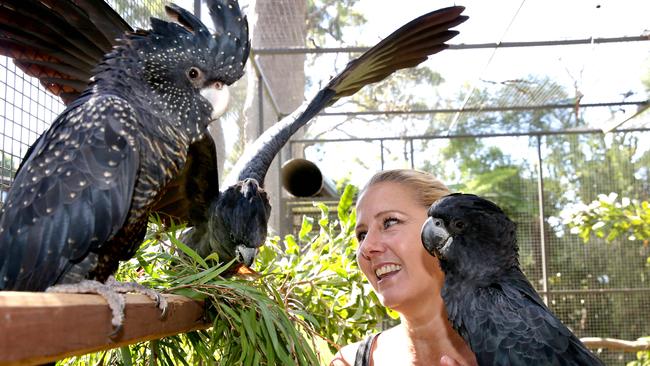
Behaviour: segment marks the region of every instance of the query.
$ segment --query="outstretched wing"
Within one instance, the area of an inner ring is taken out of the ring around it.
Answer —
[[[469,17],[460,15],[465,7],[455,6],[437,10],[416,18],[398,29],[358,58],[349,62],[345,69],[331,80],[313,99],[305,103],[290,115],[268,129],[250,146],[246,150],[223,183],[227,187],[247,178],[253,178],[262,184],[271,162],[279,151],[297,130],[303,126],[322,110],[343,97],[352,95],[366,85],[382,80],[397,70],[416,66],[432,55],[448,47],[445,43],[459,33],[450,29],[466,21]]]
[[[461,335],[467,340],[480,365],[602,365],[601,361],[592,354],[567,327],[562,324],[543,303],[527,281],[521,280],[513,284],[478,289],[474,296],[468,297],[467,304],[464,314],[464,329],[460,330]]]
[[[351,61],[342,72],[330,81],[327,88],[335,91],[336,95],[329,101],[328,105],[334,104],[340,98],[354,94],[365,85],[380,81],[397,70],[416,66],[426,60],[428,56],[439,52],[447,48],[446,42],[456,36],[459,32],[450,29],[466,21],[469,17],[459,15],[466,9],[460,5],[437,10],[426,14],[413,20],[401,27],[358,58]]]
[[[114,96],[78,100],[71,105],[39,140],[26,158],[11,187],[0,218],[0,289],[29,290],[43,290],[54,283],[74,264],[81,262],[119,231],[127,220],[139,164],[135,135],[136,116],[126,101]]]
[[[92,69],[113,46],[116,38],[132,28],[104,1],[88,0],[0,0],[0,54],[13,58],[16,65],[28,75],[38,78],[46,89],[58,96],[67,104],[74,100],[85,89],[92,74]]]

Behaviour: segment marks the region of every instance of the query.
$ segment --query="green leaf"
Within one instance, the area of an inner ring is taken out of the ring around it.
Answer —
[[[168,237],[172,243],[174,245],[191,258],[196,262],[200,264],[204,268],[209,268],[209,266],[202,257],[191,248],[186,245],[176,238],[176,236],[171,233]]]
[[[223,265],[219,266],[215,266],[203,271],[187,276],[177,280],[177,284],[184,284],[197,283],[204,284],[212,280],[228,269],[235,261],[235,258],[229,262]]]
[[[339,221],[343,223],[347,223],[349,218],[350,212],[354,203],[354,198],[357,192],[356,187],[351,185],[347,185],[344,190],[337,207],[337,210]]]
[[[271,340],[273,347],[276,351],[280,349],[276,331],[272,321],[271,316],[268,310],[262,307],[261,309],[261,313],[264,324],[265,325]]]
[[[124,347],[120,347],[120,352],[122,361],[124,365],[125,366],[133,366],[133,361],[130,350],[128,346],[122,346]]]
[[[300,231],[298,236],[300,240],[305,240],[308,234],[312,231],[313,227],[313,218],[307,216],[303,216],[303,218]]]

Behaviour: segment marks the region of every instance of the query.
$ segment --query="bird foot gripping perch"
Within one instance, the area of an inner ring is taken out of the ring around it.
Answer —
[[[112,313],[111,323],[113,327],[113,331],[109,336],[114,337],[121,331],[124,319],[125,300],[123,294],[130,293],[137,293],[145,295],[152,299],[161,312],[161,318],[165,317],[168,303],[165,298],[159,293],[138,283],[130,282],[119,282],[111,275],[105,283],[93,280],[84,280],[78,283],[70,284],[63,284],[52,286],[46,289],[46,292],[55,293],[92,294],[97,294],[103,297],[107,302]]]

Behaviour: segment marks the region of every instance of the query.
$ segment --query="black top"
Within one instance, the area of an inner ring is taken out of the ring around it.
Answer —
[[[370,356],[372,348],[374,342],[377,337],[381,332],[374,334],[369,336],[361,342],[357,351],[356,354],[354,366],[370,366]]]

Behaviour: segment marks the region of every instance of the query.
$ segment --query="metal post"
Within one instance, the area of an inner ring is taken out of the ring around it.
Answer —
[[[288,234],[292,233],[291,227],[292,224],[287,205],[288,201],[286,196],[283,195],[282,169],[283,159],[283,154],[282,149],[280,149],[277,156],[277,163],[278,179],[277,188],[278,206],[278,210],[279,226],[278,230],[280,234],[283,237]]]
[[[384,140],[380,140],[380,149],[381,165],[381,169],[383,172],[384,168],[384,164],[385,166],[384,159]]]
[[[544,193],[543,172],[542,163],[543,163],[541,151],[541,136],[537,135],[537,155],[538,177],[538,190],[539,212],[540,238],[542,269],[542,291],[545,303],[548,304],[548,279],[546,253],[546,242],[544,228],[544,220],[545,216],[544,205]]]
[[[256,74],[258,82],[257,88],[258,94],[258,132],[257,137],[261,136],[264,131],[264,91],[263,80],[261,75],[262,74],[258,73]]]
[[[201,0],[194,0],[194,15],[198,18],[200,19],[201,17]]]
[[[414,154],[414,146],[413,139],[409,139],[410,147],[410,153],[411,169],[415,169]]]

